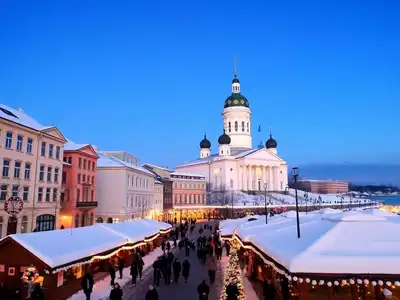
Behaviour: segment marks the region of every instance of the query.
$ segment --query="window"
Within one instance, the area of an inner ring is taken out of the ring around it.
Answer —
[[[245,130],[245,123],[246,122],[242,121],[242,132],[246,131]]]
[[[57,168],[55,168],[54,173],[54,183],[58,183],[59,169]]]
[[[87,179],[87,183],[90,183],[91,182],[91,178],[88,174]]]
[[[87,161],[86,159],[83,159],[83,169],[86,169]]]
[[[78,168],[81,168],[82,163],[82,159],[80,157],[78,160]]]
[[[92,171],[96,170],[95,169],[95,163],[96,162],[92,161]]]
[[[10,160],[6,159],[4,159],[3,162],[3,166],[2,175],[3,177],[7,177],[9,176],[9,172]]]
[[[26,152],[28,153],[32,153],[33,140],[30,138],[28,138],[27,143],[27,148]]]
[[[0,216],[0,240],[2,237],[2,233],[3,225],[4,221],[2,216]]]
[[[1,185],[0,194],[0,200],[4,200],[2,201],[6,200],[7,196],[7,185],[3,185],[5,184]]]
[[[18,197],[19,195],[18,196],[19,192],[19,186],[17,185],[13,185],[12,188],[12,196],[14,197]]]
[[[47,169],[47,182],[51,182],[52,169],[53,168],[49,166]]]
[[[39,187],[38,190],[38,201],[42,201],[43,197],[43,187]]]
[[[90,215],[90,222],[89,220],[90,223],[88,224],[93,225],[94,223],[94,216],[93,211]]]
[[[86,175],[84,174],[83,173],[82,180],[83,183],[86,182]]]
[[[13,136],[12,132],[6,132],[6,135],[5,148],[10,149],[12,146],[12,136]]]
[[[27,216],[23,216],[22,218],[21,225],[21,233],[25,233],[27,232],[28,222],[28,218]]]
[[[53,154],[54,146],[53,144],[49,144],[49,158],[53,158]]]
[[[231,179],[230,182],[230,188],[233,188],[233,179]]]
[[[45,167],[44,166],[40,166],[39,177],[39,181],[44,181],[44,171]]]
[[[228,132],[231,132],[231,122],[228,122]]]
[[[249,132],[249,122],[247,122],[247,132]]]
[[[44,142],[42,142],[41,147],[41,156],[45,156],[46,152],[46,143]]]
[[[60,154],[61,150],[60,146],[56,146],[56,152],[55,156],[56,154],[56,159],[59,160],[60,158]]]
[[[50,201],[50,197],[51,189],[50,188],[46,188],[46,196],[45,201],[49,202]]]
[[[78,184],[82,183],[81,182],[81,174],[78,174],[77,179]]]
[[[62,175],[62,184],[65,184],[66,182],[66,172],[63,172]]]
[[[47,231],[54,230],[55,226],[55,218],[53,215],[45,214],[46,215],[41,215],[36,218],[36,227],[37,231]]]
[[[94,190],[91,190],[91,200],[93,203],[94,199]],[[133,203],[133,196],[132,198],[132,205]]]
[[[24,178],[26,179],[30,179],[30,175],[31,165],[30,163],[25,163],[25,171]]]
[[[235,131],[238,131],[238,121],[235,121]]]
[[[17,138],[17,149],[15,150],[19,151],[23,151],[22,150],[23,137],[20,135],[18,135]]]
[[[76,201],[79,202],[80,200],[80,189],[77,189],[76,197]]]
[[[78,213],[75,217],[75,228],[78,228],[79,226],[79,215]]]
[[[17,162],[16,160],[15,164],[14,173],[14,178],[20,178],[20,172],[21,166],[21,162]]]
[[[57,200],[58,193],[58,189],[56,188],[54,188],[53,191],[53,201],[56,202]]]
[[[29,191],[29,187],[24,187],[23,190],[23,200],[26,201],[28,200]]]
[[[72,157],[68,157],[68,163],[72,165]]]

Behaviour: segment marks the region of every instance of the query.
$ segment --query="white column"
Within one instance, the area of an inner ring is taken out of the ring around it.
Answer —
[[[274,190],[273,177],[273,167],[269,167],[269,190],[272,190],[270,191]]]
[[[266,170],[265,166],[262,166],[262,180],[261,184],[262,190],[265,190],[264,185],[264,184],[266,181]]]
[[[248,180],[247,182],[248,177],[247,172],[247,165],[243,165],[243,190],[246,190],[244,191],[248,190],[247,184]]]
[[[250,165],[249,168],[249,173],[250,185],[249,190],[253,190],[253,172],[252,165]]]

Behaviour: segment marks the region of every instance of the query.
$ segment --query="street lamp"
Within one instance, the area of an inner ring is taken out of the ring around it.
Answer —
[[[344,197],[342,194],[341,199],[341,209],[343,209],[343,203]]]
[[[298,167],[294,167],[292,168],[295,185],[295,194],[296,208],[297,226],[297,235],[299,239],[300,237],[300,230],[299,215],[298,200],[297,185],[297,181],[299,173],[299,169]]]
[[[267,225],[268,223],[268,216],[267,201],[267,182],[264,182],[264,188],[265,204],[265,219]]]

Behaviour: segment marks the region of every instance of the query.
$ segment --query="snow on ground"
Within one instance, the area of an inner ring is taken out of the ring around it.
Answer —
[[[92,300],[104,300],[108,298],[111,290],[110,281],[111,283],[111,278],[108,274],[105,278],[95,283],[91,297]],[[148,268],[152,266],[154,261],[164,253],[159,246],[158,248],[143,257],[144,265],[143,272],[145,272]],[[118,280],[119,276],[118,270],[116,273],[116,278],[115,282],[120,284],[121,288],[126,284],[131,281],[130,266],[123,269],[123,278]],[[86,297],[81,289],[79,292],[71,296],[68,300],[85,300]]]

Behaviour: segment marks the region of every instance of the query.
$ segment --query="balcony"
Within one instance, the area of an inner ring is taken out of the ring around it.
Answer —
[[[79,208],[94,208],[98,206],[98,205],[97,201],[88,201],[82,202],[84,201],[80,201],[76,203],[76,207]]]

